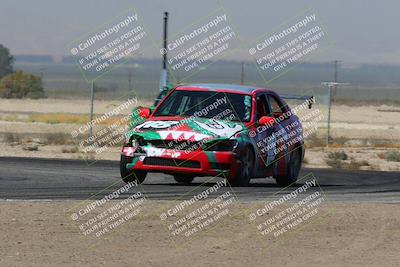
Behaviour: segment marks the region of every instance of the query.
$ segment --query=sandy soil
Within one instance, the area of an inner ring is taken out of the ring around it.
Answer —
[[[399,121],[400,107],[384,105],[378,106],[359,106],[333,105],[331,115],[331,133],[333,137],[342,137],[360,139],[369,139],[367,138],[393,140],[399,142],[400,138],[400,126]],[[50,114],[55,113],[88,114],[89,108],[89,103],[87,100],[45,99],[36,100],[0,99],[0,114],[22,114],[37,113]],[[82,125],[75,124],[66,124],[26,123],[7,121],[0,121],[0,133],[9,132],[24,133],[29,133],[64,132],[69,133]],[[303,110],[300,114],[306,114],[317,109],[323,114],[323,118],[318,124],[318,130],[317,135],[322,137],[326,136],[327,120],[328,114],[326,105],[321,105],[315,104],[311,110]],[[95,100],[94,111],[97,114],[103,114],[112,110],[126,101],[126,99],[110,101]],[[139,100],[137,105],[150,105],[148,101]],[[129,114],[131,107],[122,111],[123,114]]]
[[[173,241],[165,224],[159,218],[160,212],[172,206],[174,202],[160,201],[153,201],[145,203],[143,212],[134,219],[122,224],[115,230],[97,239],[86,238],[80,233],[76,225],[70,218],[72,212],[67,210],[78,205],[77,201],[32,202],[25,201],[11,202],[1,201],[0,206],[0,239],[0,266],[188,266],[397,266],[400,261],[400,210],[398,204],[382,204],[330,203],[320,208],[320,214],[303,225],[275,238],[261,236],[245,215],[265,203],[249,203],[233,204],[225,220],[207,231],[203,231],[189,238]]]
[[[71,99],[41,99],[37,100],[25,99],[0,99],[0,112],[21,112],[58,113],[63,113],[86,114],[89,110],[89,100],[81,99],[69,100]],[[389,124],[394,126],[398,126],[394,122],[399,120],[400,107],[396,106],[383,105],[377,106],[360,106],[334,105],[332,107],[331,119],[335,122],[360,123],[379,125]],[[108,111],[123,103],[126,99],[121,97],[121,100],[95,100],[94,106],[96,113],[103,113]],[[327,114],[327,106],[318,104],[313,105],[313,109],[319,109],[325,114]],[[138,105],[142,104],[147,105],[151,103],[147,100],[139,100]]]
[[[390,170],[400,170],[400,162],[389,162],[381,158],[379,154],[398,148],[400,143],[400,107],[383,105],[379,106],[359,106],[353,107],[342,105],[333,105],[332,111],[331,136],[336,140],[343,139],[340,149],[346,152],[351,159],[368,162],[368,166],[362,166],[361,169]],[[18,144],[0,143],[0,156],[38,157],[51,158],[69,158],[74,159],[91,158],[94,156],[82,153],[65,153],[65,151],[75,148],[80,141],[71,137],[71,133],[83,125],[70,123],[58,123],[54,124],[34,122],[0,121],[0,139],[7,133],[15,134],[24,139]],[[88,100],[74,100],[52,99],[30,100],[0,99],[0,114],[24,114],[32,112],[45,114],[62,113],[86,114],[88,109]],[[329,152],[337,150],[338,149],[308,148],[306,156],[306,167],[317,167],[324,168],[329,167],[325,161]],[[39,145],[37,151],[27,151],[23,149],[29,139],[35,139],[45,143],[48,135],[59,133],[66,134],[65,145]],[[327,125],[326,121],[327,113],[326,105],[314,105],[312,110],[303,110],[302,114],[319,109],[324,116],[323,120],[318,123],[318,129],[315,136],[309,139],[317,137],[320,143],[326,139]],[[112,110],[124,101],[103,101],[95,100],[95,112],[99,114]],[[97,159],[118,160],[118,148],[113,148],[93,157]],[[377,148],[377,144],[389,144],[389,148]],[[103,126],[96,126],[94,132],[99,131]]]
[[[68,100],[66,99],[40,99],[36,100],[28,99],[0,99],[0,112],[16,112],[27,113],[31,112],[40,113],[61,113],[82,114],[86,114],[90,111],[89,100],[81,99]],[[120,105],[128,99],[122,97],[121,100],[95,100],[94,108],[94,112],[98,114],[104,113],[113,109]],[[138,100],[138,105],[143,104],[148,104],[148,101],[142,101]],[[129,114],[130,109],[126,109],[128,110],[123,110],[122,114]]]
[[[348,147],[344,146],[339,148],[310,148],[306,149],[304,167],[315,168],[331,168],[325,161],[329,159],[328,157],[329,153],[338,152],[345,152],[348,157],[348,159],[342,162],[349,163],[353,161],[358,162],[365,162],[369,165],[360,166],[360,170],[369,170],[392,171],[400,171],[400,162],[390,161],[381,156],[393,151],[398,151],[398,148],[391,148],[363,147]]]
[[[373,138],[394,140],[398,142],[400,139],[400,126],[399,121],[400,107],[384,105],[378,106],[358,106],[354,107],[343,105],[333,105],[331,115],[331,133],[333,137],[343,137],[360,139]],[[37,113],[50,114],[55,113],[88,114],[89,108],[89,102],[85,100],[46,99],[36,100],[0,99],[0,114],[22,114]],[[76,124],[63,124],[27,123],[0,121],[0,133],[7,132],[24,132],[28,133],[47,132],[70,132],[77,129],[80,125]],[[123,103],[126,99],[107,101],[96,100],[94,106],[94,112],[99,115],[112,110]],[[326,136],[327,105],[314,105],[312,110],[304,110],[303,114],[318,109],[324,117],[318,124],[318,136]],[[139,101],[136,105],[150,105],[148,101]],[[132,108],[123,110],[122,114],[128,114]]]

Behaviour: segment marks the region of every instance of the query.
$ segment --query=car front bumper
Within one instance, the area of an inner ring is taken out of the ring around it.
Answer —
[[[207,151],[197,150],[192,152],[175,150],[171,150],[165,149],[162,155],[149,155],[145,153],[126,153],[124,149],[122,149],[122,154],[133,159],[126,166],[128,170],[133,171],[137,170],[151,172],[157,172],[173,174],[189,174],[197,176],[201,176],[230,175],[234,175],[238,170],[240,161],[238,161],[236,152],[226,151]]]

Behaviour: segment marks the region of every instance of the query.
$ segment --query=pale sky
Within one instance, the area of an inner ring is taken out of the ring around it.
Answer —
[[[400,48],[399,19],[400,1],[367,1],[363,0],[311,1],[298,0],[288,1],[259,1],[249,0],[245,1],[179,0],[148,0],[144,1],[134,0],[107,1],[102,0],[0,0],[0,43],[10,48],[12,54],[35,54],[68,55],[67,44],[85,34],[92,31],[99,25],[103,24],[130,7],[135,7],[154,39],[160,43],[162,31],[162,18],[164,10],[170,12],[170,34],[179,33],[186,26],[198,18],[203,17],[221,6],[224,7],[241,38],[245,40],[254,40],[310,7],[315,9],[319,18],[324,23],[325,29],[334,44],[327,50],[313,57],[310,61],[330,61],[334,59],[338,59],[348,63],[355,63],[400,64]],[[231,55],[231,59],[242,60],[245,54]],[[153,57],[160,57],[155,49]]]

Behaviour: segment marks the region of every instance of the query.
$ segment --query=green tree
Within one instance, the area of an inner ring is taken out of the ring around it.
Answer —
[[[31,98],[35,99],[40,98],[44,98],[45,95],[41,78],[37,76],[21,71],[16,71],[15,73],[9,74],[4,77],[0,80],[0,97],[5,98]]]
[[[0,79],[6,75],[9,74],[13,72],[13,68],[12,65],[14,61],[14,57],[11,55],[10,54],[9,49],[4,46],[1,43],[0,45]]]

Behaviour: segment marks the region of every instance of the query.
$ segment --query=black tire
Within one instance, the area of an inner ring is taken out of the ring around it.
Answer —
[[[291,184],[296,182],[301,168],[302,163],[301,158],[301,149],[298,147],[291,152],[290,156],[289,163],[287,166],[287,171],[286,169],[287,176],[279,176],[275,177],[276,179],[276,183],[280,186],[287,186]]]
[[[240,159],[240,166],[238,171],[236,175],[231,177],[226,178],[231,186],[248,186],[253,173],[255,158],[253,150],[249,147],[245,147],[241,154]]]
[[[145,180],[147,173],[148,172],[142,171],[131,171],[127,170],[126,165],[127,163],[131,163],[133,158],[122,155],[121,154],[120,163],[120,172],[122,180],[126,183],[137,181],[139,184],[143,182]]]
[[[174,178],[176,182],[186,185],[190,185],[192,182],[194,178],[194,176],[189,175],[177,174],[172,176],[174,177]]]

